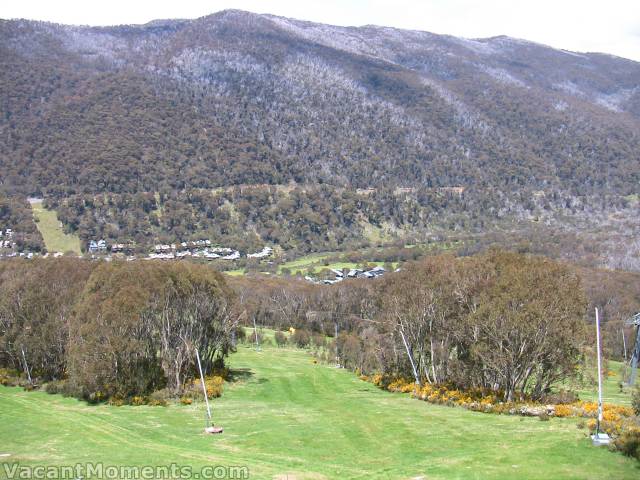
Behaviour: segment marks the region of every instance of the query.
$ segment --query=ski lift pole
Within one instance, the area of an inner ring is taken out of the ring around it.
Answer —
[[[411,350],[406,339],[401,325],[399,331],[400,334],[410,361],[414,376],[416,382],[419,387],[422,387],[422,384],[418,374],[416,366],[412,355]]]
[[[603,419],[602,385],[601,364],[600,326],[598,307],[595,308],[596,322],[596,341],[597,357],[598,379],[598,414],[596,426],[596,433],[591,436],[593,446],[600,446],[607,445],[611,442],[609,435],[604,432],[600,432],[600,425]]]
[[[26,358],[26,357],[23,346],[22,348],[21,346],[21,350],[24,366],[24,368],[28,378],[29,384],[33,384],[30,372]]]
[[[600,329],[599,314],[597,306],[595,309],[596,321],[596,331],[597,335],[596,339],[597,353],[598,383],[598,414],[596,430],[596,434],[599,434],[600,430],[600,424],[603,418],[602,393],[602,386],[601,363],[601,356],[600,333]]]
[[[202,387],[207,411],[207,427],[209,427],[212,421],[210,406],[208,401],[208,397],[202,368],[198,350],[197,351],[197,347],[195,350],[197,361],[201,382]]]
[[[336,320],[335,325],[335,350],[335,355],[336,367],[340,367],[340,362],[338,348],[338,324]]]
[[[255,318],[255,314],[253,317],[254,329],[255,342],[256,346],[256,351],[260,351],[260,347],[258,337],[257,326]]]

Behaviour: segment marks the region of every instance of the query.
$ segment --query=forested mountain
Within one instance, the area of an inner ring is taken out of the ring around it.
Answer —
[[[640,63],[603,54],[579,54],[507,37],[474,40],[373,26],[344,28],[238,11],[226,11],[198,19],[157,21],[142,26],[76,27],[21,20],[0,21],[0,170],[3,191],[9,195],[42,196],[66,216],[64,220],[70,229],[81,229],[84,238],[107,233],[112,237],[180,237],[186,234],[152,215],[162,206],[141,203],[167,199],[179,204],[177,221],[186,232],[207,231],[234,216],[239,232],[254,231],[258,242],[302,238],[303,231],[324,230],[303,249],[320,249],[323,242],[341,242],[326,229],[343,229],[342,237],[359,236],[361,222],[427,228],[436,221],[444,228],[481,230],[501,216],[553,218],[580,210],[629,209],[640,190]],[[265,185],[288,187],[239,200],[268,211],[260,219],[229,209],[228,186]],[[324,215],[314,223],[298,202],[314,204],[322,200],[336,225],[323,224]],[[199,208],[203,192],[211,192],[209,214]],[[282,223],[282,201],[292,212],[285,215],[291,225]],[[234,232],[219,228],[213,233],[221,238]],[[95,215],[94,204],[112,206]],[[287,230],[279,236],[270,235],[276,228]],[[292,200],[286,191],[300,194]]]

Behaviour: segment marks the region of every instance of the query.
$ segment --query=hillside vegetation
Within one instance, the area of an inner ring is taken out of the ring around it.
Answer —
[[[530,230],[535,222],[556,231],[606,230],[595,242],[606,253],[614,249],[608,243],[616,234],[616,245],[630,238],[629,228],[636,228],[640,139],[640,63],[601,54],[578,54],[506,37],[473,40],[379,27],[342,28],[238,11],[227,11],[194,20],[153,22],[147,25],[98,28],[76,27],[21,20],[0,22],[0,167],[3,189],[11,195],[44,197],[68,229],[78,234],[83,243],[100,236],[118,242],[133,240],[143,246],[207,235],[215,242],[244,242],[248,249],[270,242],[301,252],[333,250],[389,240],[409,231],[431,236],[444,231]],[[620,253],[625,263],[637,266],[636,245],[630,254]]]

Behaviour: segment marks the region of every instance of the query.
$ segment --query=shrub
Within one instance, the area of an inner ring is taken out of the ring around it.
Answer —
[[[133,396],[131,399],[130,404],[134,406],[140,406],[145,404],[146,402],[145,398],[141,396]]]
[[[244,328],[242,327],[238,327],[235,331],[235,335],[236,341],[240,343],[244,343],[246,340],[246,332]]]
[[[303,329],[296,329],[295,333],[293,334],[291,339],[294,344],[299,348],[304,348],[308,347],[311,339],[310,338],[309,332]]]
[[[632,392],[631,404],[634,411],[635,415],[640,416],[640,382],[637,383]]]
[[[387,389],[392,392],[411,393],[416,390],[417,386],[415,382],[402,378],[400,378],[393,381],[388,385]]]
[[[20,373],[16,370],[4,368],[0,368],[0,385],[7,386],[15,386],[19,385],[20,381]]]
[[[119,407],[125,405],[125,400],[118,396],[113,396],[108,400],[109,405]]]
[[[245,341],[248,344],[255,344],[256,342],[256,332],[252,329],[246,334]],[[264,337],[261,332],[257,332],[257,337],[259,345],[264,343]]]
[[[325,336],[319,333],[314,333],[312,337],[312,341],[314,346],[318,348],[323,347],[326,345],[326,340]]]
[[[279,331],[276,331],[274,336],[276,344],[278,347],[282,347],[286,345],[288,341],[286,336],[283,332]]]
[[[96,404],[104,401],[107,397],[104,393],[100,391],[95,391],[97,392],[92,392],[87,395],[86,395],[85,399],[88,403],[92,404]]]
[[[574,413],[574,409],[570,406],[562,404],[557,404],[559,405],[555,405],[554,412],[554,416],[559,417],[568,417],[573,415]]]
[[[621,435],[614,443],[615,448],[620,451],[625,455],[635,458],[640,461],[640,427],[633,427],[621,433]]]
[[[542,421],[548,421],[550,420],[550,416],[545,412],[541,412],[538,416],[541,422]]]
[[[51,394],[55,394],[62,393],[65,382],[63,381],[51,381],[46,384],[44,389],[46,393]]]
[[[180,399],[180,403],[184,405],[191,405],[193,401],[192,398],[186,396],[182,396]]]
[[[153,406],[168,406],[168,400],[172,399],[171,392],[167,389],[162,389],[154,392],[149,396],[148,405]]]
[[[45,385],[44,390],[49,394],[60,394],[66,397],[77,397],[81,396],[78,391],[74,389],[72,385],[66,380],[50,381]]]
[[[229,368],[223,365],[221,366],[217,366],[212,369],[211,374],[212,375],[221,377],[225,381],[229,379],[231,373]]]
[[[205,378],[205,390],[206,388],[208,398],[216,398],[222,396],[224,380],[222,376],[218,375],[207,375]],[[203,394],[200,378],[194,378],[191,382],[186,385],[182,392],[182,398],[197,399],[201,399]]]
[[[541,399],[541,403],[555,405],[570,404],[574,403],[578,401],[578,397],[575,392],[564,390],[560,390],[560,391],[546,395]]]

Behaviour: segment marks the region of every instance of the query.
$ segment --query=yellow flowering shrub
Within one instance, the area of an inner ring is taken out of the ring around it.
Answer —
[[[564,404],[560,404],[555,406],[554,411],[554,416],[559,417],[569,417],[574,415],[574,408],[569,405]]]
[[[213,376],[209,376],[205,378],[205,385],[208,398],[216,398],[222,396],[224,380],[221,376],[215,375]]]
[[[374,385],[379,386],[381,386],[383,382],[384,378],[383,375],[379,374],[376,374],[371,377],[371,381]]]
[[[208,398],[216,398],[222,396],[223,392],[224,379],[221,375],[207,375],[204,380],[206,392]],[[183,392],[183,396],[185,396],[194,399],[201,399],[203,394],[200,378],[194,378]]]
[[[513,402],[503,402],[504,392],[478,388],[466,390],[460,390],[449,384],[426,384],[420,387],[416,383],[404,378],[399,378],[377,374],[372,376],[360,375],[361,379],[372,383],[380,388],[393,392],[409,393],[414,397],[431,403],[458,406],[475,411],[489,413],[514,415],[533,416],[548,420],[550,416],[561,417],[583,417],[589,419],[587,425],[591,431],[595,431],[598,406],[596,402],[576,401],[572,403],[560,403],[547,405],[534,401],[526,395],[518,395]],[[601,424],[601,430],[606,432],[614,438],[618,438],[638,422],[631,407],[611,404],[603,404],[603,420]],[[632,441],[625,443],[626,447],[637,438],[631,434]]]
[[[405,379],[400,378],[394,380],[388,385],[387,390],[394,392],[408,393],[412,393],[417,389],[417,385],[415,383]]]

